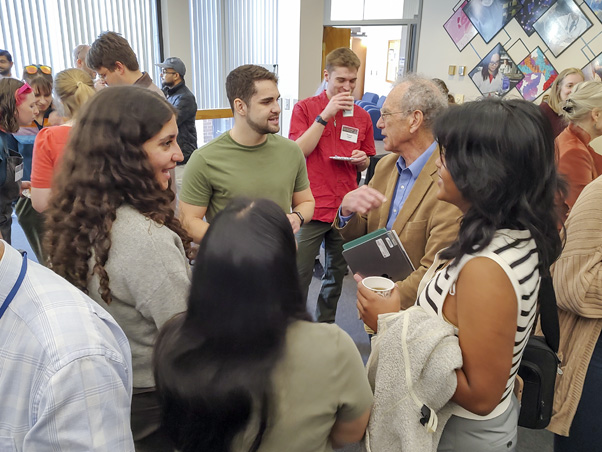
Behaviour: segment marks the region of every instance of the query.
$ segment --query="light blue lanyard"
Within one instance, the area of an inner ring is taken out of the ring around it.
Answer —
[[[17,280],[0,308],[0,318],[1,318],[12,301],[14,297],[18,291],[24,279],[27,269],[27,254],[24,250],[22,253],[23,257],[23,261],[20,273]]]

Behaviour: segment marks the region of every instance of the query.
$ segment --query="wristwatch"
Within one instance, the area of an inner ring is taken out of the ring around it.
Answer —
[[[317,122],[323,125],[323,126],[327,126],[328,122],[323,119],[319,114],[315,119],[315,122]]]
[[[300,221],[300,226],[303,226],[304,222],[304,218],[301,214],[301,213],[297,211],[293,211],[292,213],[297,215],[299,217]]]

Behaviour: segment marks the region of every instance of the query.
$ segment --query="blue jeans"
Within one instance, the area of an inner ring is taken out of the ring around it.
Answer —
[[[319,253],[321,242],[325,242],[325,258],[324,273],[316,308],[316,319],[320,322],[334,323],[338,301],[342,290],[342,285],[347,265],[342,255],[343,240],[339,232],[329,223],[317,221],[311,221],[300,229],[296,237],[298,245],[297,256],[297,263],[301,288],[306,299],[313,272],[315,258]]]
[[[598,340],[593,352],[588,368],[580,400],[570,428],[568,437],[557,435],[554,438],[554,452],[590,452],[600,449],[602,442],[602,428],[600,414],[600,410],[602,406],[602,334]]]

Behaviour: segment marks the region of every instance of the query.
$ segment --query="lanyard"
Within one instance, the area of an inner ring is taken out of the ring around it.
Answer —
[[[23,251],[22,253],[23,257],[23,261],[20,273],[13,287],[6,298],[4,302],[0,308],[0,318],[1,318],[12,301],[19,289],[25,276],[27,268],[27,254]]]

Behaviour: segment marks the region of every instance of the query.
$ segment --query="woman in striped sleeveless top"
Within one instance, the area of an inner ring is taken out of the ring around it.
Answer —
[[[512,390],[523,352],[534,321],[540,280],[561,252],[561,242],[556,227],[555,197],[560,185],[555,168],[554,147],[550,123],[533,104],[520,100],[489,99],[451,108],[437,119],[434,131],[442,150],[438,166],[439,199],[457,205],[463,213],[458,238],[450,247],[442,251],[422,282],[417,303],[434,316],[439,316],[455,326],[462,352],[463,366],[457,371],[457,388],[452,400],[459,405],[444,429],[438,451],[515,451],[519,405]]]

